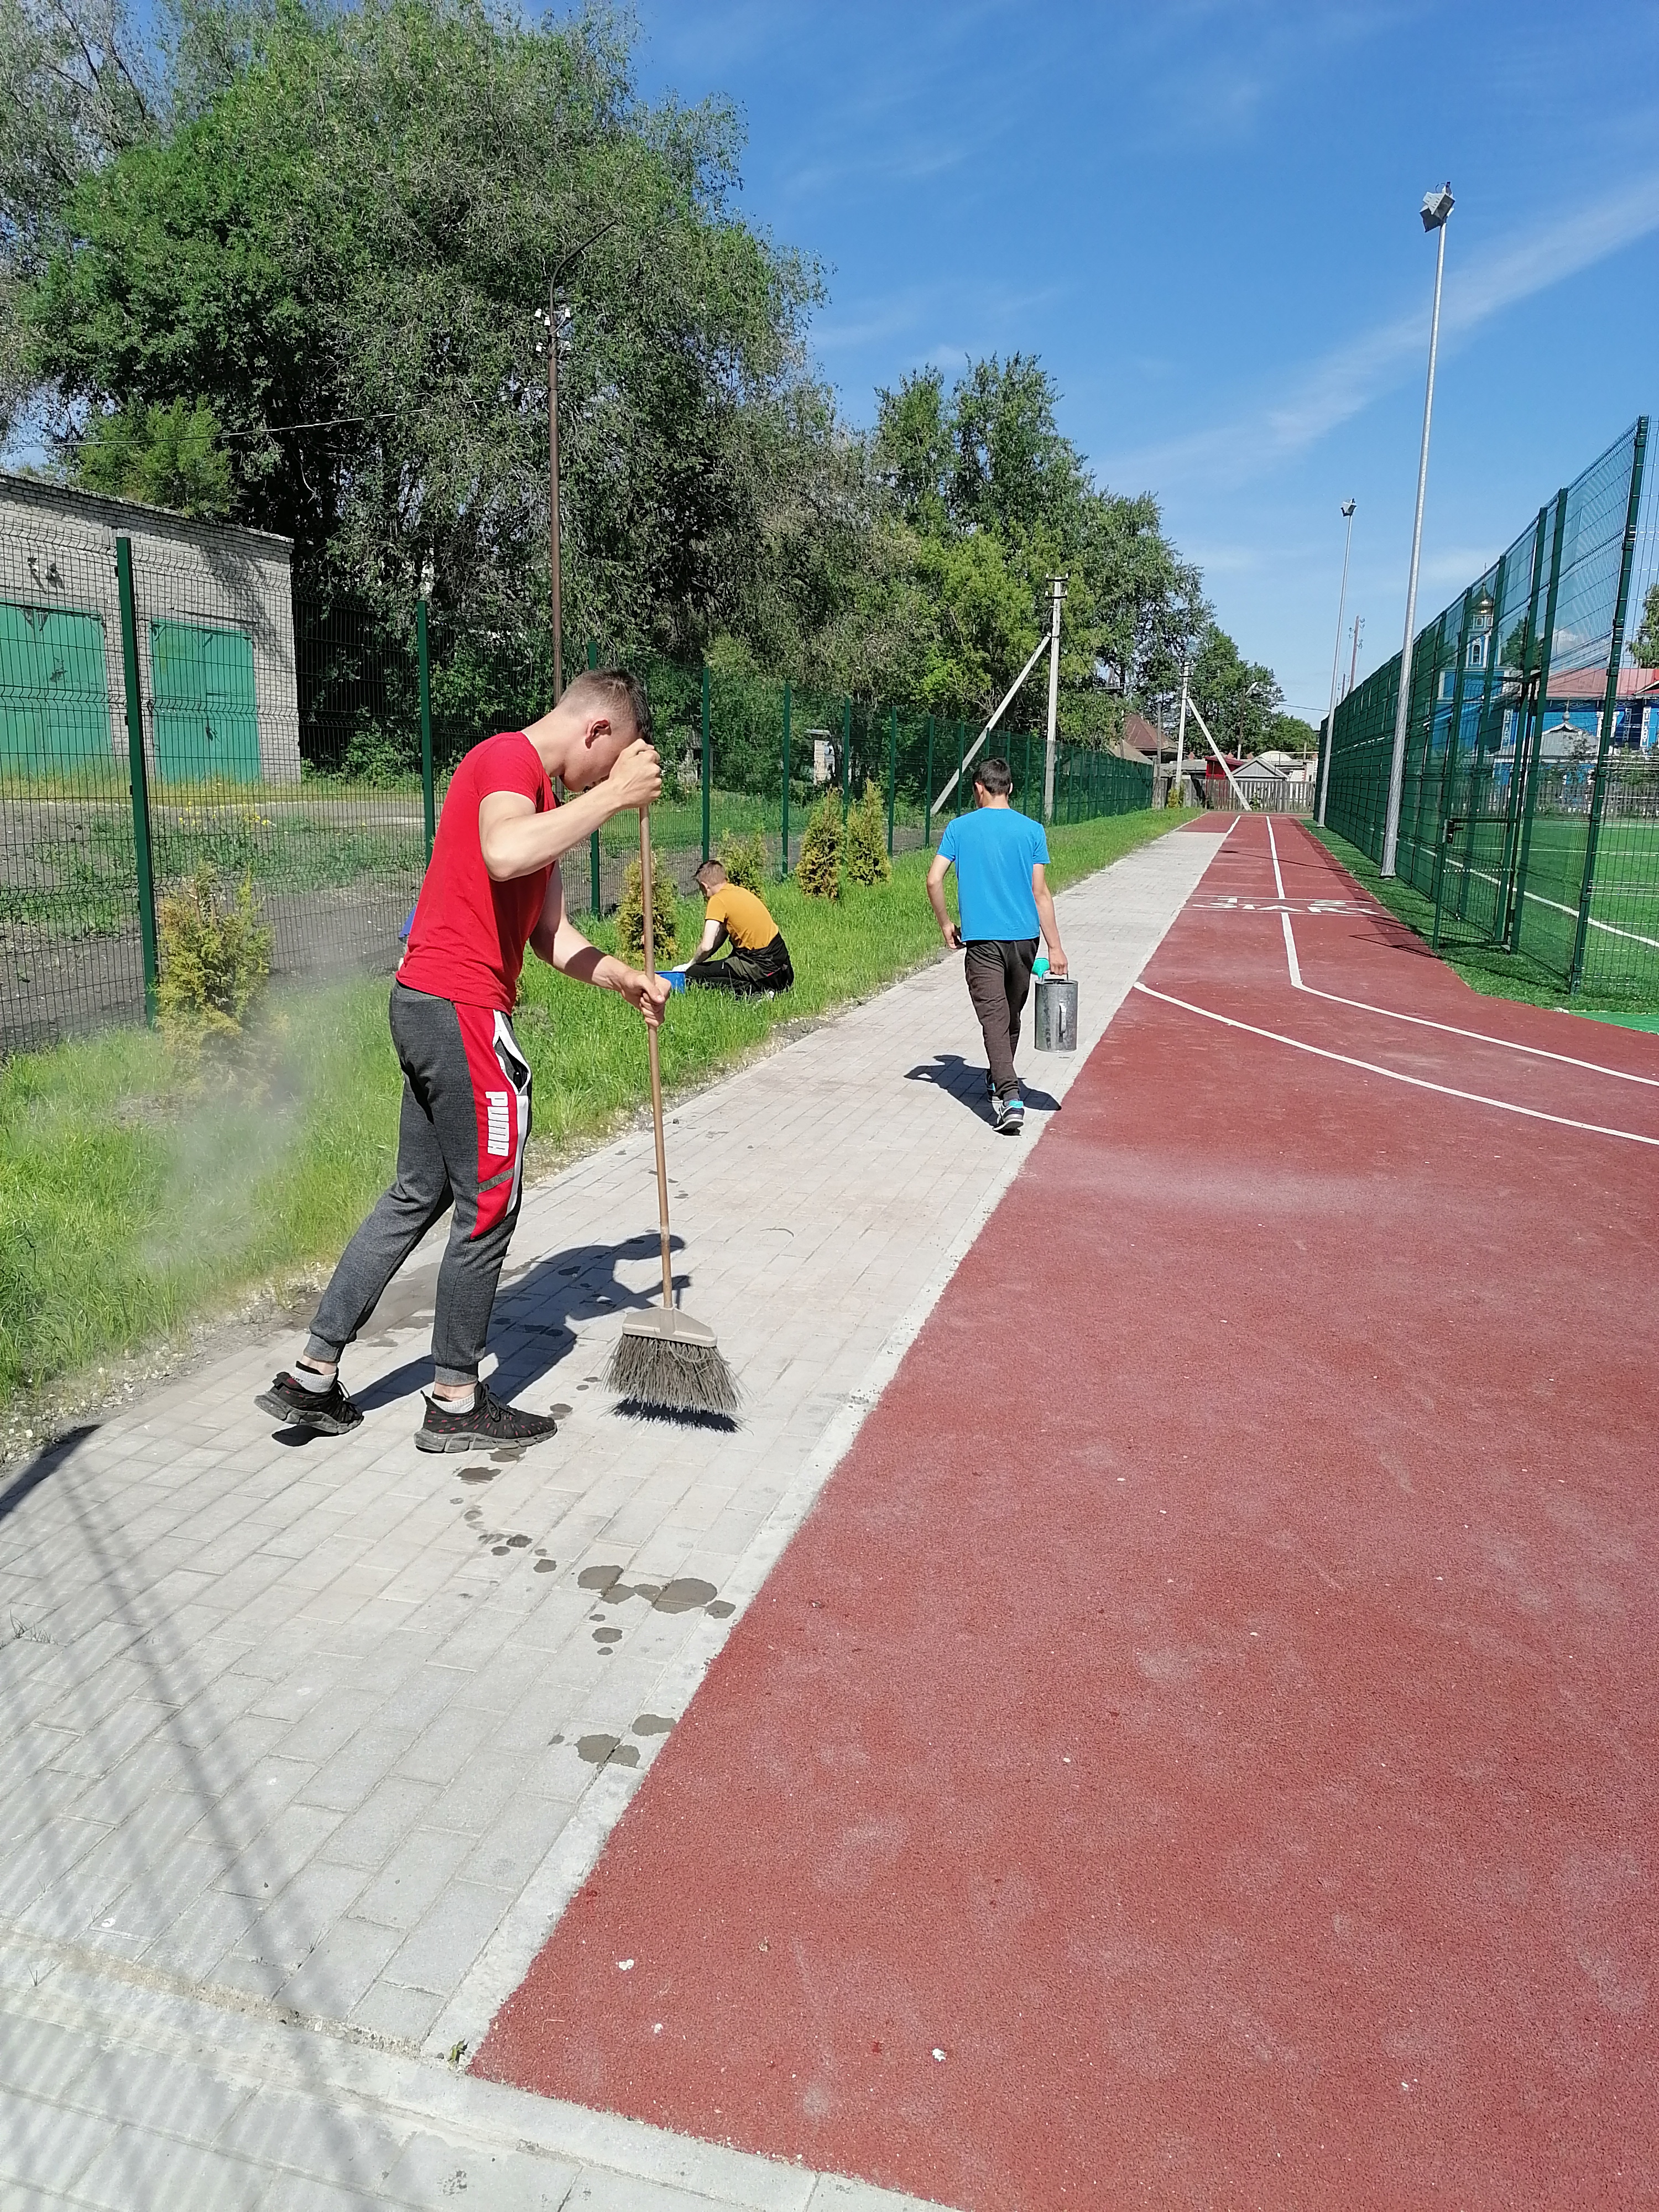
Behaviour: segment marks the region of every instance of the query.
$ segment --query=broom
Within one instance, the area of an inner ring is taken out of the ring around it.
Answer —
[[[738,1407],[738,1392],[730,1369],[719,1351],[714,1328],[675,1308],[672,1277],[662,1092],[658,1030],[647,1026],[654,1133],[663,1288],[663,1306],[627,1316],[607,1370],[606,1385],[625,1400],[673,1413],[731,1417]],[[654,975],[652,865],[647,809],[639,814],[645,972]]]

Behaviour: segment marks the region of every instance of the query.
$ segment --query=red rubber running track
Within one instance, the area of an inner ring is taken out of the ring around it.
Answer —
[[[1659,1832],[1654,1285],[1659,1152],[1659,1052],[1647,1037],[1474,996],[1379,912],[1300,828],[1252,817],[1233,830],[1143,981],[1109,1029],[806,1523],[741,1624],[477,2063],[486,2075],[959,2206],[1600,2207],[1656,2201],[1656,1834]]]

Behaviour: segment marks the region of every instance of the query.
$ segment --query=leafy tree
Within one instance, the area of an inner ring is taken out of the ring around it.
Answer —
[[[1646,668],[1659,667],[1659,581],[1649,587],[1644,599],[1642,619],[1634,644],[1635,659],[1638,665]]]
[[[633,94],[624,48],[597,15],[557,28],[523,27],[465,0],[368,0],[349,13],[293,6],[243,18],[220,82],[199,70],[194,101],[164,133],[124,146],[74,185],[28,301],[36,369],[58,394],[58,434],[72,449],[84,410],[149,405],[210,392],[232,456],[232,499],[238,518],[294,536],[303,562],[405,601],[428,556],[437,570],[437,603],[498,631],[540,619],[546,593],[546,387],[533,313],[562,266],[570,309],[560,380],[569,629],[688,653],[738,611],[765,554],[764,513],[823,410],[804,397],[803,319],[819,288],[810,264],[768,245],[730,214],[738,137],[728,110],[647,109]]]
[[[797,884],[807,896],[832,901],[839,898],[844,830],[840,796],[828,792],[814,805],[809,817],[796,872]]]
[[[1243,660],[1231,638],[1212,623],[1204,634],[1192,665],[1191,690],[1218,744],[1224,750],[1254,754],[1271,748],[1282,713],[1282,694],[1271,670]]]
[[[871,884],[887,880],[891,876],[891,862],[886,850],[884,804],[882,792],[873,781],[866,779],[862,796],[848,810],[846,824],[846,875],[854,884]]]
[[[222,517],[230,510],[230,461],[218,441],[217,424],[210,407],[179,399],[168,405],[120,410],[94,417],[75,453],[76,481],[88,489],[150,503],[194,517]]]

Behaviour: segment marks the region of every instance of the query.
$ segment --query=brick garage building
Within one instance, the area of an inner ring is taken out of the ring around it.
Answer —
[[[0,475],[0,767],[15,776],[63,776],[125,757],[125,687],[114,545],[121,535],[132,542],[140,687],[151,768],[171,782],[297,783],[301,770],[289,540],[270,533],[188,520],[161,510],[30,478]]]

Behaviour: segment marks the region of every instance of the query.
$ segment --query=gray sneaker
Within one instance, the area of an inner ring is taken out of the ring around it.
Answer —
[[[325,1390],[309,1389],[289,1370],[276,1376],[270,1389],[257,1395],[255,1404],[283,1425],[307,1428],[328,1434],[343,1434],[362,1422],[362,1413],[341,1387],[337,1372]]]
[[[994,1127],[998,1133],[1018,1135],[1023,1131],[1024,1103],[1016,1091],[1006,1097],[998,1100]]]
[[[477,1387],[473,1403],[463,1411],[452,1411],[428,1395],[423,1421],[414,1439],[417,1449],[428,1452],[447,1453],[533,1444],[556,1434],[556,1420],[550,1415],[538,1416],[506,1404],[495,1398],[482,1382]]]

